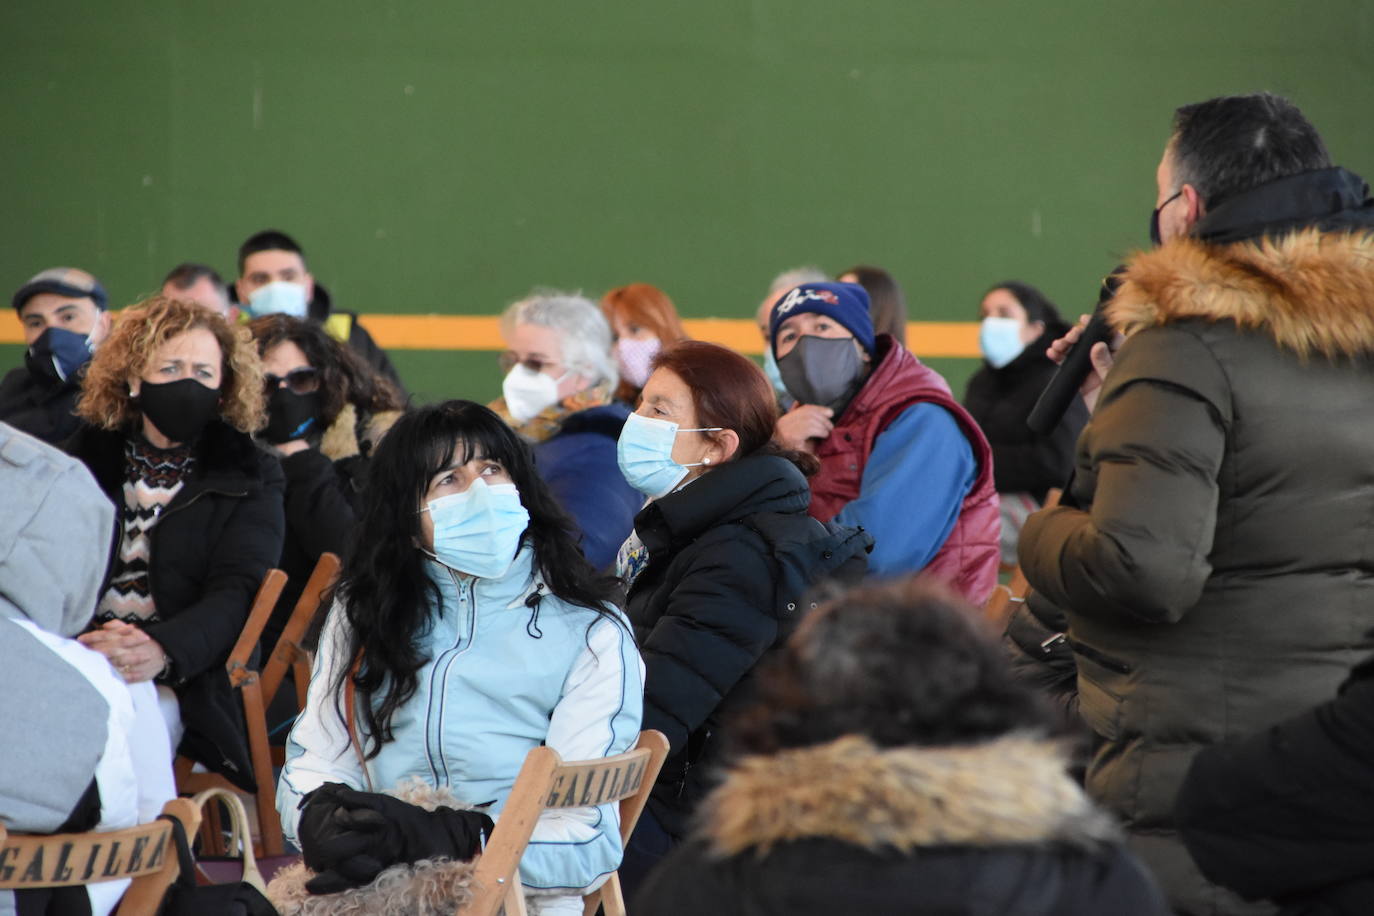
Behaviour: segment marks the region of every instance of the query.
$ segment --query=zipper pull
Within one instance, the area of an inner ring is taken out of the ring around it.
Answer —
[[[1066,633],[1057,633],[1041,642],[1040,647],[1043,653],[1048,654],[1056,648],[1061,643],[1065,642],[1067,638]]]

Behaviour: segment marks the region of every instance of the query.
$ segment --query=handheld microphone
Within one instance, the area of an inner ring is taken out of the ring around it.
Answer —
[[[1045,388],[1027,419],[1027,426],[1038,435],[1048,435],[1057,426],[1092,369],[1091,350],[1096,343],[1110,341],[1113,332],[1105,317],[1104,306],[1112,297],[1120,284],[1124,268],[1121,264],[1103,279],[1098,300],[1092,317],[1079,340],[1070,348],[1055,374]]]

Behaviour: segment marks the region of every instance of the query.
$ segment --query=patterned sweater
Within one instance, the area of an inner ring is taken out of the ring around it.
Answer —
[[[190,445],[170,449],[158,449],[137,436],[125,442],[126,474],[123,490],[124,499],[120,546],[113,567],[110,583],[98,606],[95,618],[97,624],[116,619],[132,623],[154,622],[160,619],[151,593],[148,575],[151,533],[160,516],[182,487],[195,462]]]

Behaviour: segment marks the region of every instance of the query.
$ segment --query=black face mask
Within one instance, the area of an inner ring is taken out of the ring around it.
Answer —
[[[320,410],[320,395],[318,391],[300,394],[285,387],[278,387],[269,396],[267,408],[268,424],[260,435],[268,443],[276,445],[302,438],[317,429]]]
[[[1159,224],[1160,214],[1164,207],[1182,194],[1182,188],[1180,190],[1167,199],[1159,206],[1155,208],[1152,212],[1150,223],[1150,237],[1153,247],[1159,247],[1162,243],[1162,239]]]
[[[143,382],[137,401],[143,414],[155,428],[174,443],[187,444],[195,441],[204,429],[219,413],[220,389],[207,387],[194,379],[189,378],[165,383]]]
[[[800,403],[827,406],[839,414],[862,385],[864,367],[854,338],[825,338],[805,334],[799,338],[791,351],[777,360],[780,375],[787,390]]]

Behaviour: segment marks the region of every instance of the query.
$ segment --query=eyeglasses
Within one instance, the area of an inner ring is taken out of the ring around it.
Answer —
[[[319,384],[319,371],[312,367],[303,367],[289,371],[285,376],[280,376],[270,373],[264,373],[264,389],[268,395],[284,385],[296,394],[307,394],[318,390]]]
[[[499,358],[499,364],[503,373],[507,373],[518,364],[523,366],[528,370],[535,373],[540,373],[545,369],[559,366],[561,364],[556,360],[543,360],[533,357],[521,360],[514,351],[504,351]]]

